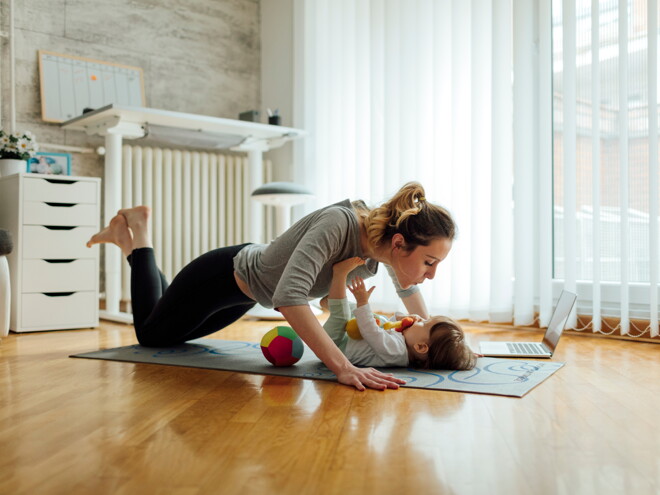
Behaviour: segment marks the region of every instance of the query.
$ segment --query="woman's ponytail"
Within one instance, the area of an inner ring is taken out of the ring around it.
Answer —
[[[456,234],[455,224],[450,214],[443,208],[426,201],[424,188],[419,182],[409,182],[402,187],[391,199],[382,205],[367,212],[360,207],[369,243],[376,248],[389,240],[397,233],[403,235],[406,243],[406,249],[411,250],[420,245],[428,245],[433,239],[446,238],[453,240]]]

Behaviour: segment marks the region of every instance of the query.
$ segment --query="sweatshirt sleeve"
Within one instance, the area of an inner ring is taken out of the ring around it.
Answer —
[[[375,353],[385,361],[391,362],[401,358],[401,365],[406,365],[408,362],[407,348],[404,339],[381,328],[376,323],[374,317],[369,305],[366,305],[356,308],[354,312],[361,335]]]
[[[409,296],[420,291],[419,287],[415,284],[407,289],[403,289],[399,283],[394,271],[389,265],[383,263],[389,275],[392,280],[396,290],[397,294],[400,298],[404,298]]]
[[[328,209],[319,217],[317,222],[308,229],[293,250],[278,282],[272,298],[273,307],[292,306],[308,304],[308,296],[318,276],[325,264],[334,259],[345,242],[345,237],[349,229],[349,221],[344,213],[336,209]]]

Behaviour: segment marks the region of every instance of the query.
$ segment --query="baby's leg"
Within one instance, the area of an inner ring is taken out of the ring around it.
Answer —
[[[345,348],[348,337],[345,329],[347,321],[351,318],[351,312],[348,300],[346,298],[340,299],[334,299],[328,298],[328,304],[330,312],[330,315],[322,327],[340,349],[342,352]]]
[[[364,264],[365,262],[361,257],[353,257],[342,261],[333,265],[333,276],[328,296],[328,299],[346,299],[346,286],[348,274],[357,267]]]

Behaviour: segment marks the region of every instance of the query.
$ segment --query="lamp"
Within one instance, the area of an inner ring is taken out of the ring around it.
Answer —
[[[259,187],[252,192],[252,198],[261,203],[275,208],[275,236],[279,236],[289,228],[291,223],[291,207],[301,204],[314,197],[311,191],[304,187],[290,182],[270,182]],[[267,319],[284,319],[281,314],[273,309],[267,309],[257,304],[254,308],[247,312],[248,315],[256,318]],[[320,310],[312,306],[312,310],[316,315],[321,314]]]
[[[275,235],[278,236],[285,232],[290,226],[291,207],[301,204],[314,197],[311,191],[302,186],[288,182],[272,182],[263,185],[253,191],[252,196],[255,200],[265,205],[271,206],[275,207]]]

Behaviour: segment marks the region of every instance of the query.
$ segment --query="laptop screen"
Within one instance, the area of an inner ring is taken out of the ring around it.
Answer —
[[[543,343],[553,352],[556,347],[558,342],[563,331],[568,317],[578,296],[570,292],[563,290],[558,301],[543,339]]]

